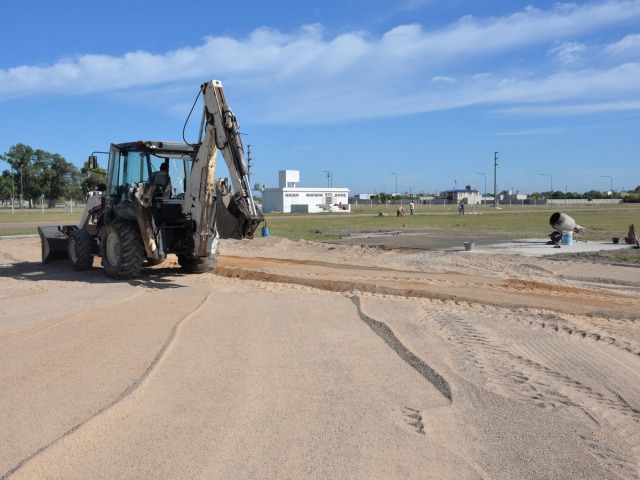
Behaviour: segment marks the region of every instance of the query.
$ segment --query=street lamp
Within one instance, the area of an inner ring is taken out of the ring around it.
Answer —
[[[610,180],[610,194],[612,198],[613,196],[612,180],[612,176],[603,175],[602,178],[609,178]]]
[[[498,208],[498,202],[497,183],[497,176],[498,156],[498,152],[494,152],[494,208]]]
[[[21,166],[20,169],[20,210],[24,209],[23,208],[23,166]]]
[[[328,188],[331,187],[332,187],[332,172],[330,171],[325,171],[323,172],[327,174]]]
[[[14,184],[14,172],[12,167],[11,171],[12,185],[12,196],[11,200],[12,210],[12,214],[14,214],[15,193]]]
[[[486,188],[486,174],[482,173],[478,173],[476,174],[484,176],[484,193],[483,204],[487,205],[486,204],[486,193],[487,195]]]
[[[550,178],[550,189],[551,187],[550,194],[550,199],[553,195],[553,178],[551,174],[547,174],[543,173],[540,175],[545,176],[549,176]]]

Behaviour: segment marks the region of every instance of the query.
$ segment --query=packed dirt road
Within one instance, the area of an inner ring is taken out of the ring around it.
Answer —
[[[487,479],[539,478],[640,479],[640,269],[512,255],[465,252],[408,251],[290,241],[274,237],[222,242],[218,269],[203,275],[184,275],[172,258],[131,281],[112,281],[104,275],[97,259],[90,272],[74,272],[64,260],[41,266],[39,239],[2,237],[0,247],[0,479],[74,478],[344,478]]]

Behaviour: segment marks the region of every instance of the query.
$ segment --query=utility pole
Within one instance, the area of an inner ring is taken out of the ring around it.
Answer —
[[[498,156],[498,152],[494,152],[494,208],[497,208],[498,204],[497,185],[497,176]]]

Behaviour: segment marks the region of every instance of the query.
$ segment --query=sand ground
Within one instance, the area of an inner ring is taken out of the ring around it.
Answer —
[[[237,479],[314,478],[516,479],[640,479],[640,269],[501,253],[396,250],[367,246],[292,242],[275,237],[223,242],[217,270],[201,275],[184,275],[172,258],[131,281],[112,281],[103,274],[98,258],[89,272],[74,272],[65,261],[41,265],[39,238],[0,238],[0,478],[24,479],[157,478]]]

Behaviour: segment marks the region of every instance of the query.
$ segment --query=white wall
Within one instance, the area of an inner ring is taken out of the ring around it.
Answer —
[[[327,211],[331,205],[342,203],[343,209],[336,208],[335,211],[349,211],[348,196],[348,189],[340,188],[307,188],[293,188],[279,189],[272,188],[262,190],[262,208],[265,213],[276,212],[288,213],[292,211],[292,206],[297,206],[293,209],[299,211],[305,210],[304,205],[309,213],[315,213]]]

